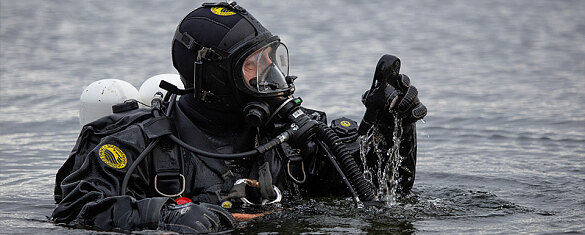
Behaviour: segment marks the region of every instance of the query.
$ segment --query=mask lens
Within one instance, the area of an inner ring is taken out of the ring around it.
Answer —
[[[287,75],[288,77],[289,69],[289,62],[288,51],[285,45],[280,43],[279,44],[277,48],[276,48],[274,56],[274,60],[275,64],[279,67],[279,70],[283,72],[286,78]]]
[[[268,93],[279,92],[288,89],[290,85],[285,81],[289,71],[288,51],[285,45],[279,42],[274,42],[258,50],[250,55],[244,62],[242,70],[246,83],[254,92],[261,93]]]

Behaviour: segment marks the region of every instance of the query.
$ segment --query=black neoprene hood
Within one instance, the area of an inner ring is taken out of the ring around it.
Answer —
[[[255,92],[246,85],[242,75],[242,64],[246,58],[257,50],[271,43],[280,41],[279,37],[273,35],[247,11],[234,2],[230,3],[222,2],[211,4],[204,4],[187,15],[178,26],[172,46],[172,52],[173,64],[180,74],[186,88],[195,87],[195,96],[199,99],[205,99],[208,94],[215,96],[224,103],[240,103],[247,97],[267,97],[289,95],[294,92],[294,85],[290,84],[287,90],[271,93],[263,93]]]

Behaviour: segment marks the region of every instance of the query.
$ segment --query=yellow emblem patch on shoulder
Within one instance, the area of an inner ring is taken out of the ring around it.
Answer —
[[[124,153],[121,149],[114,145],[110,144],[107,144],[102,146],[99,150],[99,156],[102,161],[109,166],[116,169],[120,169],[124,168],[127,164],[127,159]]]
[[[348,121],[342,121],[340,122],[341,126],[346,127],[352,126],[350,125],[352,124]]]
[[[211,12],[217,15],[224,16],[228,16],[236,14],[235,12],[231,10],[224,7],[212,7],[211,10]]]

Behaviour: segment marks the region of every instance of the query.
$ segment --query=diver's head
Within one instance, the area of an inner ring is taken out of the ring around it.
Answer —
[[[232,112],[237,112],[241,113],[248,102],[290,96],[294,91],[293,79],[288,78],[288,50],[278,37],[273,35],[265,28],[246,10],[234,2],[230,3],[222,2],[214,4],[204,4],[187,15],[180,23],[176,31],[172,46],[172,53],[173,65],[177,69],[186,88],[194,88],[194,96],[199,101],[216,105]]]

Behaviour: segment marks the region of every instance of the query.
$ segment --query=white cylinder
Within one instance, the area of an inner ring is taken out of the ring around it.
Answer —
[[[181,89],[184,89],[184,86],[178,74],[160,74],[149,78],[140,86],[139,91],[141,98],[141,102],[145,104],[150,105],[153,98],[156,92],[160,92],[164,95],[166,95],[167,91],[159,87],[161,80],[164,80],[176,86]]]
[[[116,79],[102,79],[104,80],[99,80],[92,83],[82,92],[80,99],[81,103],[79,117],[81,127],[102,117],[112,114],[112,105],[118,104],[130,99],[140,100],[140,94],[136,88],[128,82]]]

